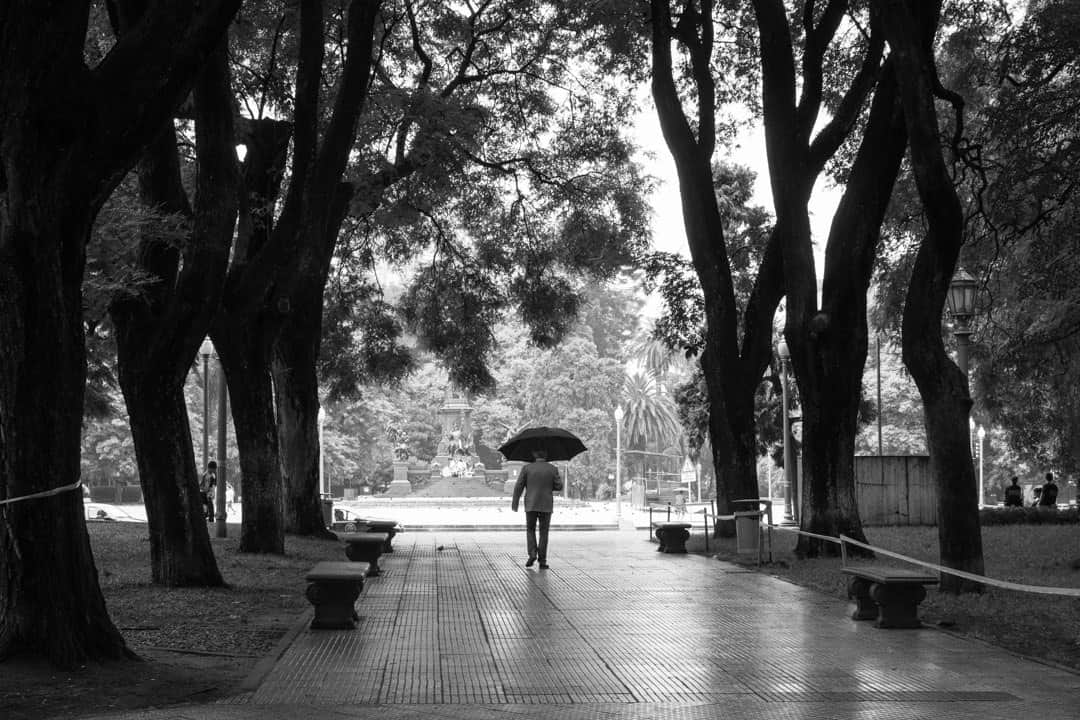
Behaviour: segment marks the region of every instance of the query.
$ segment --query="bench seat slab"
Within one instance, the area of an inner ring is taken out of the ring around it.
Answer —
[[[371,532],[384,533],[388,536],[384,543],[383,554],[394,553],[392,543],[393,538],[399,530],[399,525],[397,521],[389,520],[366,519],[358,522],[366,531]]]
[[[304,594],[314,608],[314,617],[310,625],[311,629],[355,629],[359,617],[354,607],[363,586],[364,577],[368,570],[367,563],[323,561],[317,564],[305,575],[309,583]]]
[[[937,577],[907,570],[895,570],[863,567],[843,567],[842,572],[851,576],[848,589],[849,598],[855,600],[856,608],[852,616],[853,620],[875,620],[875,626],[881,628],[921,628],[922,624],[918,616],[918,606],[926,596],[925,585],[938,583]]]
[[[351,561],[368,563],[369,567],[367,573],[368,577],[380,576],[381,572],[378,561],[384,550],[388,537],[387,533],[366,532],[362,533],[351,534],[342,538],[345,544],[345,555]]]
[[[689,528],[692,526],[688,523],[666,522],[654,522],[655,534],[659,544],[657,551],[670,554],[687,554],[686,543],[690,536]]]

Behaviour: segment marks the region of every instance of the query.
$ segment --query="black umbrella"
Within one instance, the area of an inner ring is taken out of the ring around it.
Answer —
[[[541,426],[522,430],[509,439],[499,447],[499,452],[509,460],[533,461],[533,450],[542,450],[546,452],[548,460],[568,460],[587,449],[580,439],[570,432],[560,428]]]

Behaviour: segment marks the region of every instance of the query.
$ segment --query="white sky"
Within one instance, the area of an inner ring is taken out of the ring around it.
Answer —
[[[653,219],[652,226],[654,248],[689,256],[682,217],[677,177],[674,162],[664,142],[655,109],[648,95],[641,102],[642,110],[635,123],[635,137],[644,152],[652,154],[652,159],[643,156],[641,160],[648,172],[657,178],[657,186],[652,196]],[[731,154],[731,159],[754,170],[757,174],[753,202],[762,205],[772,214],[773,208],[767,165],[763,129],[759,125],[738,139],[737,146]],[[820,280],[823,264],[824,247],[832,217],[841,194],[841,190],[828,184],[828,180],[822,176],[816,185],[810,204],[811,226],[816,252],[817,272]],[[717,153],[725,152],[721,147]]]

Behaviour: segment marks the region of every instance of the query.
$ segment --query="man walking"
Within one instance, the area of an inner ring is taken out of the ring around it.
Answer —
[[[538,559],[540,569],[548,569],[547,558],[548,539],[551,516],[553,509],[553,493],[562,489],[562,481],[557,468],[546,461],[547,453],[541,449],[533,451],[534,461],[524,466],[521,470],[514,489],[511,506],[513,511],[517,513],[521,494],[525,492],[525,505],[527,532],[527,547],[528,557],[525,567],[531,567]]]

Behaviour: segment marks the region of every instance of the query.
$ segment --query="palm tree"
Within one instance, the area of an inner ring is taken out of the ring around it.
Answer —
[[[643,368],[645,373],[650,375],[662,392],[673,384],[668,382],[669,376],[673,374],[677,377],[683,375],[688,371],[690,364],[682,353],[670,347],[661,340],[656,338],[654,330],[650,329],[639,338],[631,347],[631,352],[634,357]]]
[[[665,448],[678,443],[681,431],[673,399],[663,390],[652,373],[639,371],[628,376],[624,384],[623,394],[624,418],[624,430],[628,447],[638,449],[658,452]]]

